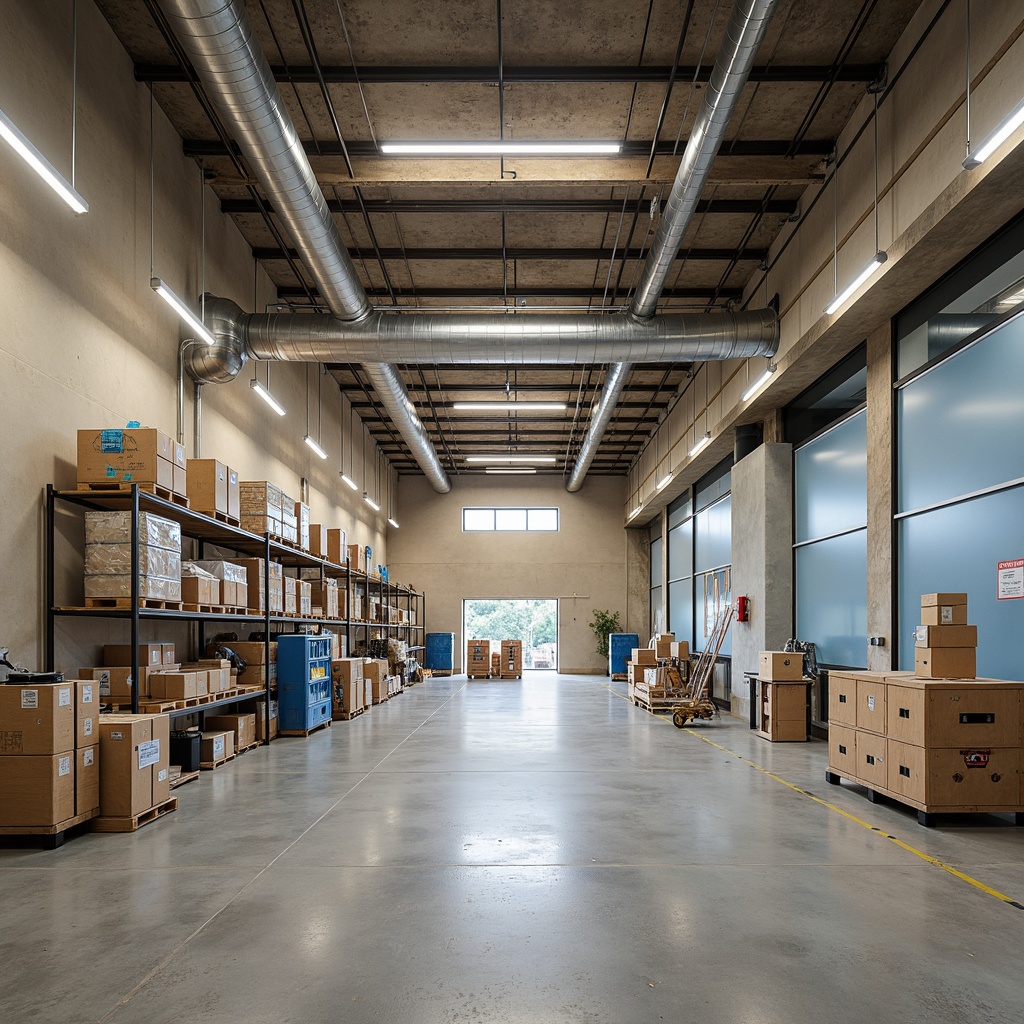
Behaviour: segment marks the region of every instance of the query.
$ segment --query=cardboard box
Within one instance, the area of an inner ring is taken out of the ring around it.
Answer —
[[[336,683],[346,683],[354,681],[360,681],[365,678],[364,671],[364,658],[344,658],[332,660],[332,680]]]
[[[335,580],[323,580],[323,583],[312,582],[310,599],[312,614],[320,616],[329,620],[336,620],[340,619],[339,596],[339,589]]]
[[[924,624],[917,627],[915,638],[915,646],[920,647],[936,648],[941,647],[977,647],[977,627],[973,625],[960,624],[954,625],[938,625]]]
[[[233,688],[230,660],[224,659],[200,659],[197,664],[197,671],[206,671],[209,677],[208,684],[208,690],[212,682],[216,684],[219,691],[225,691]]]
[[[229,731],[203,731],[201,745],[201,763],[210,764],[220,761],[234,754],[234,734]]]
[[[66,682],[61,684],[11,685],[0,685],[0,754],[33,755],[51,756],[74,748],[76,731],[75,684]]]
[[[181,599],[185,604],[210,606],[221,604],[220,597],[220,581],[212,578],[183,575],[181,582]]]
[[[257,742],[266,742],[267,736],[265,722],[265,701],[259,700],[245,706],[254,708],[255,722],[255,731]],[[270,705],[270,738],[273,739],[278,733],[278,702],[271,700]]]
[[[312,583],[299,579],[295,581],[296,592],[297,612],[298,616],[309,617],[312,615]]]
[[[353,544],[348,544],[348,554],[349,568],[364,573],[368,572],[365,546]]]
[[[310,544],[309,549],[311,553],[319,557],[329,560],[328,551],[328,530],[325,524],[310,524],[309,528],[310,538]]]
[[[171,665],[176,663],[175,650],[175,645],[172,643],[161,643],[162,655],[162,663],[164,667]]]
[[[193,671],[165,672],[150,672],[149,681],[150,694],[155,700],[168,701],[179,701],[194,698],[198,695],[197,688],[197,674]]]
[[[376,705],[387,701],[389,697],[388,684],[388,677],[385,672],[384,674],[370,680],[372,692],[372,703]]]
[[[341,529],[326,529],[326,556],[327,560],[337,565],[344,565],[348,562],[350,550],[346,543],[347,539],[346,531]]]
[[[131,664],[132,647],[128,644],[104,644],[103,649],[103,666],[125,666]],[[138,661],[140,666],[159,666],[164,664],[164,646],[170,646],[173,662],[173,644],[167,645],[160,643],[138,644]]]
[[[945,625],[967,625],[967,604],[957,605],[938,605],[921,608],[921,624],[932,626]]]
[[[961,605],[966,606],[968,602],[968,597],[967,593],[954,592],[940,592],[936,593],[924,594],[921,597],[921,608],[928,607],[948,605]]]
[[[342,712],[350,714],[363,708],[364,690],[364,681],[361,675],[357,678],[342,680],[333,680],[332,685],[332,711],[337,712]]]
[[[803,679],[803,654],[799,652],[792,653],[772,651],[761,651],[759,658],[759,679],[770,681],[797,681]]]
[[[297,523],[297,542],[303,550],[310,551],[310,510],[308,505],[302,502],[296,502],[294,505],[294,512]]]
[[[234,641],[226,645],[246,662],[247,666],[256,667],[266,663],[267,647],[263,641]],[[276,662],[277,645],[275,641],[269,644],[271,662]]]
[[[183,497],[187,496],[187,472],[186,468],[175,465],[173,471],[173,489],[175,493]]]
[[[388,662],[383,659],[365,659],[363,669],[363,677],[372,682],[377,683],[386,678],[388,674]]]
[[[523,646],[522,641],[501,640],[499,675],[521,677],[523,668]]]
[[[166,799],[169,794],[168,764],[169,752],[169,718],[165,715],[117,715],[102,715],[100,723],[100,808],[102,816],[117,817],[130,817],[141,813]]]
[[[91,429],[78,431],[77,478],[79,482],[125,482],[154,483],[172,490],[174,483],[174,443],[168,435],[151,428],[128,428],[124,429]]]
[[[75,748],[91,747],[98,743],[98,722],[100,706],[100,697],[98,684],[91,680],[71,680],[70,682],[75,688],[75,717],[76,725]]]
[[[132,694],[132,675],[131,668],[126,666],[106,666],[102,667],[83,667],[78,670],[79,679],[92,680],[98,684],[101,703],[116,703],[130,701]],[[148,694],[148,668],[139,668],[140,682],[139,695]]]
[[[54,754],[26,756],[0,756],[0,826],[8,827],[56,825],[75,816],[75,751],[71,749]]]
[[[364,709],[370,709],[373,705],[373,685],[372,681],[368,679],[364,679],[363,684],[363,705]]]
[[[75,750],[75,815],[98,812],[100,804],[100,774],[99,747],[98,743]]]
[[[963,648],[947,647],[929,648],[915,647],[915,675],[925,678],[952,679],[974,679],[976,675],[976,648],[972,647]]]
[[[689,660],[689,643],[686,641],[676,641],[671,644],[669,657],[679,660]]]
[[[658,656],[656,650],[648,648],[633,648],[631,660],[635,666],[657,666]]]
[[[227,478],[228,498],[228,516],[232,519],[238,520],[240,517],[240,494],[239,477],[237,471],[233,470],[229,466]]]
[[[297,582],[295,578],[290,576],[285,576],[283,580],[283,614],[290,616],[294,616],[298,614],[297,592]]]
[[[256,742],[256,713],[242,713],[226,715],[206,716],[204,723],[204,731],[225,731],[231,733],[233,737],[233,751],[237,751],[250,746]]]
[[[187,493],[191,509],[205,514],[218,513],[229,516],[228,489],[228,467],[214,459],[192,459],[187,461]]]

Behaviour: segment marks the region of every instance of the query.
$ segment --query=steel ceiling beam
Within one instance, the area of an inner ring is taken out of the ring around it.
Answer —
[[[428,287],[418,286],[411,289],[393,288],[394,295],[398,298],[430,299],[489,298],[500,300],[505,296],[501,286],[487,287]],[[508,291],[509,298],[576,298],[601,300],[601,288],[572,286],[562,287],[510,287]],[[661,299],[707,299],[716,293],[716,286],[712,284],[705,287],[681,287],[664,289]],[[279,299],[286,301],[307,297],[307,290],[298,286],[281,285],[277,287]],[[717,291],[720,302],[737,301],[743,296],[740,288]],[[372,296],[391,294],[384,288],[367,287],[367,293]],[[318,294],[314,287],[313,294],[316,298]]]
[[[458,247],[379,247],[371,251],[365,251],[359,246],[350,244],[349,249],[354,259],[377,257],[386,260],[434,261],[469,260],[540,260],[587,261],[611,259],[614,251],[601,247],[507,247],[503,250],[499,247],[462,248]],[[737,249],[728,247],[718,248],[696,247],[680,251],[676,258],[691,261],[727,261],[736,259],[758,262],[767,257],[767,250],[757,248]],[[253,258],[262,261],[291,259],[298,260],[302,257],[297,250],[258,246],[251,249]],[[628,260],[644,259],[647,252],[646,248],[629,252]]]

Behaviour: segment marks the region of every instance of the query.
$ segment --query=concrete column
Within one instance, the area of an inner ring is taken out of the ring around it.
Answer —
[[[744,672],[757,670],[759,651],[766,649],[779,649],[793,634],[792,610],[793,596],[792,446],[784,443],[765,443],[732,468],[732,597],[747,596],[750,600],[750,619],[744,623],[734,621],[732,628],[732,714],[745,719],[749,716],[749,705]]]
[[[875,671],[886,671],[892,669],[893,505],[892,478],[893,407],[891,341],[891,328],[888,321],[867,337],[867,626],[869,636],[882,636],[885,640],[885,647],[867,646],[867,669]]]
[[[637,633],[640,637],[642,645],[646,643],[650,629],[650,546],[647,528],[625,529],[626,545],[626,603],[624,619],[624,631]]]

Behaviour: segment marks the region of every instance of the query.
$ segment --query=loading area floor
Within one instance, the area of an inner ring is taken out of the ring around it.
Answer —
[[[131,835],[86,835],[55,851],[0,847],[0,1006],[6,1021],[245,1024],[308,1022],[443,1024],[628,1024],[696,1020],[706,1024],[791,1024],[795,1021],[1020,1022],[1024,995],[1024,911],[999,895],[1024,903],[1024,831],[1002,818],[953,818],[925,830],[907,809],[867,802],[858,787],[825,785],[825,744],[769,744],[729,717],[682,731],[626,702],[622,686],[600,678],[527,672],[521,683],[430,679],[370,713],[304,740],[281,738],[179,789],[180,810]]]

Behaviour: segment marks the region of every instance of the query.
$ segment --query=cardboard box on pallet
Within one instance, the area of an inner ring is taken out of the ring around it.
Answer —
[[[181,582],[181,599],[185,604],[195,605],[212,606],[221,604],[220,580],[207,575],[203,576],[183,574]]]
[[[104,666],[123,666],[131,662],[132,648],[130,644],[104,644],[102,657]],[[146,666],[159,667],[165,663],[164,643],[138,644],[138,661],[140,666]],[[170,645],[173,661],[173,644]]]
[[[255,715],[255,733],[257,742],[266,742],[265,707],[265,701],[258,700],[244,706],[248,708],[252,707]],[[270,738],[273,739],[278,733],[278,703],[275,699],[270,704]]]
[[[212,764],[234,755],[234,734],[229,731],[203,731],[201,742],[201,764]]]
[[[296,583],[297,614],[300,616],[309,617],[313,615],[312,606],[312,584],[308,581],[298,579]]]
[[[314,524],[310,523],[309,532],[310,540],[309,549],[310,553],[324,559],[329,560],[328,551],[328,530],[325,524]]]
[[[219,603],[229,607],[248,607],[248,573],[245,567],[237,563],[221,560],[202,560],[192,563],[221,581],[221,594]]]
[[[491,670],[491,640],[467,640],[466,655],[466,669],[467,675],[487,678]]]
[[[108,512],[90,511],[85,513],[85,573],[84,588],[86,598],[130,598],[132,594],[132,559],[131,555],[132,519],[130,512]],[[172,601],[180,601],[181,557],[181,532],[179,524],[144,511],[138,518],[139,598]]]
[[[75,748],[91,747],[98,743],[98,724],[100,705],[100,697],[98,685],[92,680],[69,680],[75,688],[75,719],[76,723]]]
[[[246,570],[247,591],[246,608],[262,613],[266,611],[264,600],[267,569],[265,560],[257,558],[237,559],[237,564]],[[283,569],[279,562],[271,562],[269,572],[270,608],[271,612],[280,611],[283,607]]]
[[[75,750],[75,814],[98,813],[100,804],[100,777],[99,744],[95,743]]]
[[[371,680],[372,696],[372,703],[376,705],[387,701],[390,695],[388,684],[388,678],[385,672],[385,674]]]
[[[339,588],[335,579],[325,579],[321,582],[312,582],[310,595],[312,614],[331,620],[336,620],[340,618],[339,610]]]
[[[332,711],[350,714],[359,710],[364,706],[363,702],[365,697],[364,688],[365,684],[362,676],[352,679],[332,681]]]
[[[173,483],[173,489],[175,493],[183,497],[187,496],[187,458],[184,446],[172,440],[174,458]]]
[[[215,684],[218,690],[222,692],[233,688],[230,660],[225,659],[199,659],[196,665],[197,670],[203,670],[209,674],[208,687]]]
[[[236,520],[240,520],[240,484],[238,472],[228,467],[228,512],[229,518]]]
[[[309,552],[311,546],[310,525],[310,510],[308,505],[302,502],[296,502],[294,505],[294,512],[297,522],[298,537],[297,541],[300,547]]]
[[[69,749],[52,755],[0,756],[0,793],[4,794],[0,802],[0,827],[32,827],[56,825],[75,816],[75,750]]]
[[[151,428],[126,428],[122,429],[87,429],[78,431],[77,476],[78,483],[129,483],[154,484],[169,490],[175,490],[175,454],[174,443],[168,435]]]
[[[104,817],[130,817],[141,813],[167,800],[169,796],[169,719],[167,715],[147,715],[112,714],[102,716],[100,723],[100,811]]]
[[[79,669],[77,674],[80,679],[90,680],[98,684],[101,702],[114,703],[130,701],[132,693],[132,672],[129,666],[104,666],[102,667],[84,667]],[[150,669],[146,667],[139,667],[139,696],[148,694],[148,677]]]
[[[233,748],[235,752],[250,746],[256,742],[256,713],[227,714],[225,715],[207,716],[204,721],[204,730],[209,731],[226,731],[231,733],[233,737]]]
[[[41,755],[50,756],[74,748],[76,732],[75,685],[67,682],[60,684],[14,685],[0,685],[0,755]]]
[[[803,677],[803,654],[798,652],[761,651],[759,657],[759,678],[768,681],[800,681]]]
[[[187,461],[187,494],[191,509],[209,515],[218,513],[229,517],[228,482],[228,467],[215,459],[192,459]]]
[[[176,672],[159,671],[149,673],[149,691],[152,699],[162,701],[179,701],[191,699],[198,696],[197,685],[197,672],[184,670]]]
[[[364,573],[368,571],[367,566],[366,549],[364,545],[351,544],[347,545],[349,568]]]
[[[386,659],[368,659],[364,659],[363,672],[363,677],[375,683],[379,683],[382,680],[386,679],[388,672],[388,663]]]
[[[294,616],[298,614],[297,607],[297,595],[296,578],[289,576],[283,576],[283,611],[284,615]]]
[[[332,680],[337,683],[342,683],[361,680],[365,678],[364,670],[365,663],[363,658],[342,658],[332,660]]]
[[[657,666],[658,655],[655,649],[647,648],[633,648],[632,653],[631,660],[634,665],[639,666]]]
[[[342,529],[328,528],[326,532],[326,547],[324,557],[335,565],[345,565],[348,560],[348,552],[346,531]]]

